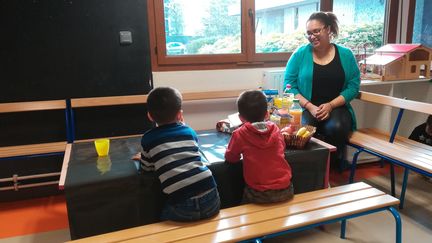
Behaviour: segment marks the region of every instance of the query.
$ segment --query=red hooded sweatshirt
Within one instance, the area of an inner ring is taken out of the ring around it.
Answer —
[[[284,150],[285,152],[285,144],[283,136],[280,132],[279,128],[273,123],[258,122],[256,123],[246,123],[241,127],[235,130],[232,135],[225,154],[226,161],[233,163],[241,160],[241,155],[243,155],[243,173],[246,184],[251,188],[258,191],[284,189],[288,188],[291,182],[291,169],[288,163],[285,159]]]

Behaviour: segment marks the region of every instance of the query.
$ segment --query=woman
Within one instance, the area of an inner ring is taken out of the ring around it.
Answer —
[[[331,40],[338,35],[338,22],[337,18],[333,13],[327,12],[316,12],[311,15],[306,24],[306,37],[309,43],[298,48],[292,55],[287,64],[285,75],[285,84],[291,84],[291,90],[295,97],[299,99],[301,105],[304,109],[302,119],[303,124],[309,124],[317,127],[317,135],[327,142],[337,147],[336,156],[332,156],[332,164],[337,163],[340,170],[345,169],[344,156],[345,147],[350,131],[356,129],[356,122],[354,112],[349,102],[357,96],[359,90],[360,78],[360,74],[355,57],[349,49],[342,46],[331,43]]]

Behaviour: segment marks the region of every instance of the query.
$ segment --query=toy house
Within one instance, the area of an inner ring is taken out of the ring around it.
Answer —
[[[385,81],[396,80],[407,80],[425,78],[430,78],[430,72],[432,57],[432,49],[420,44],[388,44],[375,50],[375,54],[364,59],[359,62],[361,74],[361,78],[364,79]]]

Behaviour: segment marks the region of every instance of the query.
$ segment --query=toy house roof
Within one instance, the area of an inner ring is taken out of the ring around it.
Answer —
[[[401,58],[405,55],[415,50],[420,47],[432,51],[432,49],[429,48],[420,44],[387,44],[375,50],[375,54],[364,59],[359,62],[360,63],[364,64],[364,63],[368,64],[379,65],[386,65],[391,63]]]
[[[387,44],[375,50],[376,53],[382,53],[380,52],[391,53],[408,53],[414,50],[419,47],[425,47],[420,44]]]
[[[360,61],[359,63],[365,64],[364,63],[368,64],[379,65],[386,65],[399,59],[405,55],[405,53],[380,53],[367,57],[367,58]]]

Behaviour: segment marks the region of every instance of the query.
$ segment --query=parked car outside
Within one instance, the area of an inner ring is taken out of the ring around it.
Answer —
[[[180,55],[185,53],[186,47],[183,43],[179,42],[170,42],[166,44],[167,55]]]

